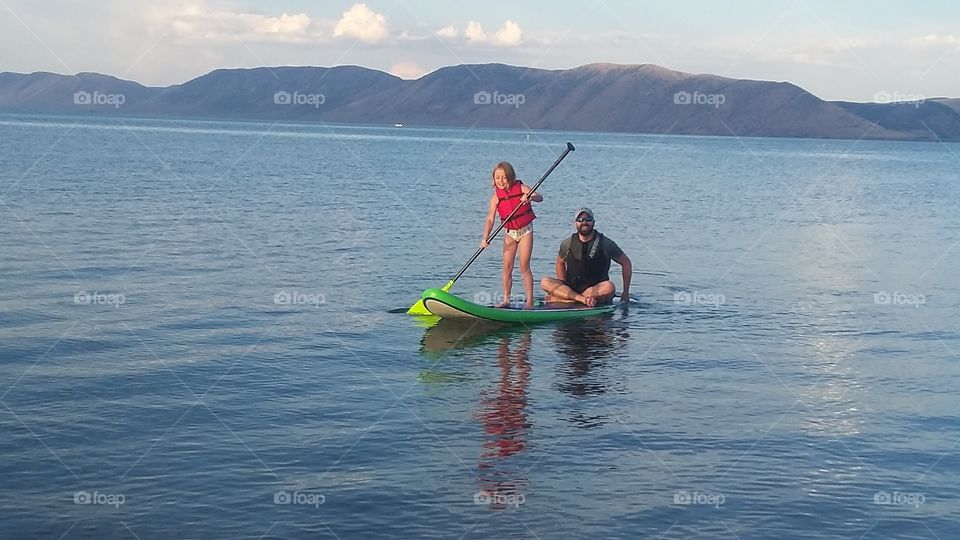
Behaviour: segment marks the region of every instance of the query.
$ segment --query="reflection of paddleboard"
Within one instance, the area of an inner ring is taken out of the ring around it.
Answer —
[[[424,306],[433,314],[444,319],[468,319],[510,323],[534,323],[573,319],[599,315],[611,312],[617,307],[618,302],[591,308],[581,304],[567,303],[546,303],[531,309],[522,309],[522,304],[513,304],[508,308],[499,308],[476,304],[438,289],[427,289],[422,296]]]
[[[465,349],[490,343],[504,335],[513,335],[525,331],[530,332],[526,328],[478,320],[448,319],[441,319],[425,332],[421,341],[421,352],[428,357],[438,357],[450,351]]]
[[[477,375],[475,371],[458,362],[448,363],[440,361],[461,356],[466,351],[474,347],[492,347],[504,335],[519,335],[525,332],[529,334],[530,329],[521,326],[507,325],[474,320],[438,319],[434,318],[436,323],[427,329],[422,337],[420,350],[424,358],[431,362],[428,368],[418,376],[423,383],[460,383],[476,379]]]

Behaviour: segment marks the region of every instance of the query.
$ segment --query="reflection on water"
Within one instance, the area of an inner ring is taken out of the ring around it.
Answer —
[[[502,335],[507,335],[518,332],[516,327],[489,323],[481,321],[467,321],[435,319],[427,321],[430,325],[421,339],[420,352],[426,358],[432,361],[428,368],[421,373],[419,378],[422,382],[431,383],[460,382],[477,378],[476,371],[457,363],[448,363],[440,362],[445,358],[458,356],[468,351],[491,345]]]
[[[480,346],[493,343],[499,335],[518,332],[518,327],[481,321],[459,320],[454,319],[420,318],[425,320],[429,325],[420,342],[421,353],[429,359],[438,359],[447,354]]]
[[[618,352],[623,350],[629,337],[628,329],[610,316],[562,323],[557,325],[553,332],[553,337],[557,347],[557,351],[565,357],[565,361],[559,364],[560,376],[559,390],[576,397],[597,396],[605,393],[611,389],[611,382],[603,373],[609,359],[614,358]]]
[[[474,417],[481,425],[484,435],[484,440],[478,466],[479,488],[474,502],[488,505],[493,509],[504,509],[523,500],[527,477],[526,469],[511,461],[528,447],[527,432],[531,425],[526,412],[528,386],[531,374],[529,358],[532,340],[532,329],[524,326],[494,324],[471,321],[439,320],[425,332],[421,340],[421,353],[434,362],[420,377],[422,381],[432,383],[447,383],[478,379],[476,368],[464,370],[455,363],[442,363],[443,358],[460,356],[468,352],[473,356],[481,355],[488,359],[487,351],[496,351],[497,375],[493,383],[482,391]]]
[[[499,375],[495,388],[486,390],[481,393],[480,405],[476,415],[484,430],[485,439],[479,465],[480,488],[486,495],[491,508],[500,509],[521,497],[526,483],[526,470],[518,471],[511,467],[509,458],[522,452],[527,446],[526,432],[531,426],[526,413],[527,392],[530,376],[529,356],[531,341],[531,329],[526,329],[518,334],[505,334],[500,336],[497,351]]]
[[[854,354],[859,344],[855,341],[845,340],[825,330],[804,339],[810,352],[809,361],[805,363],[804,370],[816,378],[813,384],[801,386],[801,398],[806,407],[802,428],[811,435],[834,438],[840,436],[851,436],[860,434],[862,387],[855,370]]]
[[[615,375],[624,371],[609,364],[625,358],[629,333],[623,308],[619,316],[608,316],[530,327],[514,325],[494,325],[469,321],[440,320],[426,330],[421,340],[421,354],[434,362],[420,375],[423,382],[442,383],[487,380],[479,375],[480,366],[489,366],[490,354],[496,352],[497,376],[484,384],[474,416],[482,428],[484,437],[478,468],[480,502],[496,509],[505,508],[523,500],[527,484],[527,470],[518,459],[529,446],[528,435],[532,425],[528,415],[528,389],[531,376],[530,357],[534,331],[553,338],[554,350],[537,349],[538,363],[542,357],[556,362],[559,381],[555,389],[576,398],[593,398],[610,392],[621,393],[627,385]],[[611,419],[604,408],[585,403],[583,407],[577,405],[562,413],[562,418],[579,427],[588,428],[610,423]],[[441,361],[447,358],[465,358],[478,359],[481,364]]]
[[[557,350],[564,357],[558,365],[557,388],[562,392],[578,399],[595,398],[611,391],[618,393],[623,392],[624,382],[611,378],[608,362],[617,360],[618,353],[624,352],[629,336],[628,329],[612,316],[559,324],[552,333]],[[581,408],[577,407],[568,412],[565,419],[580,428],[593,428],[612,422],[606,408],[588,405]]]

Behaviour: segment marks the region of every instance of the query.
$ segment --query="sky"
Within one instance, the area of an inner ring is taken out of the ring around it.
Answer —
[[[181,83],[218,68],[294,65],[361,65],[413,79],[443,66],[493,62],[549,69],[565,69],[591,63],[655,64],[682,72],[715,74],[728,77],[792,82],[827,100],[874,101],[883,95],[902,100],[960,96],[960,1],[930,0],[910,6],[906,2],[846,0],[748,0],[726,3],[703,0],[664,2],[601,0],[577,2],[526,1],[443,2],[436,0],[307,1],[303,0],[0,0],[0,71],[73,73],[93,71],[158,87]]]

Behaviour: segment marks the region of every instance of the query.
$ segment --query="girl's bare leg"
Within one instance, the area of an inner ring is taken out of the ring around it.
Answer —
[[[508,235],[505,237],[503,249],[502,282],[504,294],[504,298],[501,302],[497,303],[497,307],[507,307],[510,302],[510,298],[512,290],[512,274],[518,246],[518,242]]]

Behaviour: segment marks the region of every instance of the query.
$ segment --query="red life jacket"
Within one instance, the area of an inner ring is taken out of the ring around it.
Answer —
[[[507,190],[503,190],[495,186],[495,192],[498,199],[497,211],[502,221],[505,219],[519,206],[521,207],[505,225],[505,228],[512,230],[520,229],[530,224],[536,217],[529,202],[520,205],[520,198],[524,195],[521,187],[522,182],[518,180]]]

